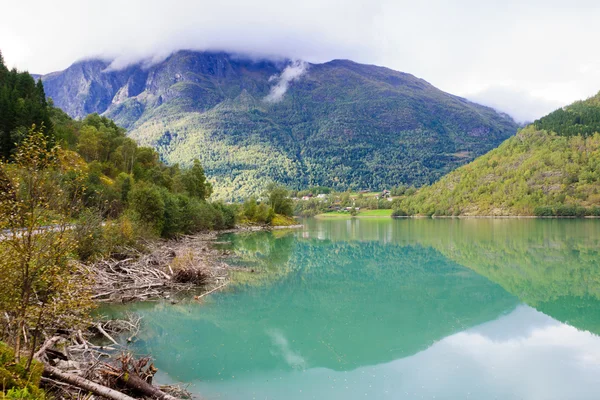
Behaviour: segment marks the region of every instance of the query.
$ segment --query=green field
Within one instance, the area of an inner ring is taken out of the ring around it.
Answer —
[[[354,218],[368,217],[391,217],[392,211],[391,209],[380,209],[378,210],[368,210],[360,211]],[[316,216],[318,218],[353,218],[353,216],[349,212],[335,211],[333,212],[324,213]]]

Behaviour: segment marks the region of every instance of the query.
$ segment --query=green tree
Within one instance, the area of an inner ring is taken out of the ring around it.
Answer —
[[[285,187],[274,184],[271,184],[267,187],[266,196],[268,199],[268,203],[275,213],[288,216],[293,216],[293,201],[289,196],[289,192]]]
[[[182,172],[182,181],[186,191],[190,196],[204,200],[208,198],[212,193],[212,185],[207,180],[203,169],[198,159],[195,159],[191,168]]]

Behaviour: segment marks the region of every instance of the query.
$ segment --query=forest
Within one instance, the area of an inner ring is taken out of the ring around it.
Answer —
[[[447,175],[432,185],[423,187],[414,194],[395,200],[395,216],[416,215],[443,216],[476,215],[518,215],[548,217],[579,217],[600,215],[600,193],[598,183],[600,179],[600,110],[600,95],[553,112],[519,131],[516,136],[509,139],[495,149]]]

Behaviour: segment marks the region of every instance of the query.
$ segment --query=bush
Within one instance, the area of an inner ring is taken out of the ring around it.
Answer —
[[[77,244],[76,250],[78,258],[83,261],[86,261],[95,257],[103,253],[102,244],[103,238],[102,217],[99,213],[89,209],[85,209],[81,214],[73,231]]]
[[[255,217],[257,210],[257,201],[256,197],[253,196],[245,200],[242,206],[242,216],[251,221],[253,221]]]
[[[553,207],[543,206],[539,206],[534,209],[534,215],[538,217],[549,217],[554,216],[554,212],[552,208]]]
[[[408,214],[405,210],[401,209],[394,209],[392,213],[392,217],[403,217],[408,216]]]
[[[164,205],[163,212],[163,223],[160,232],[161,237],[169,238],[181,233],[187,232],[186,227],[189,221],[189,216],[184,213],[189,210],[190,204],[190,200],[187,196],[181,195],[176,195],[171,193],[162,187],[160,191]]]
[[[583,207],[571,205],[562,205],[555,208],[555,215],[557,216],[570,217],[581,217],[585,216],[586,211]]]
[[[594,216],[600,216],[600,207],[596,206],[594,206],[587,211],[587,215]]]
[[[137,219],[151,227],[158,233],[162,233],[165,222],[165,203],[160,189],[154,185],[143,182],[135,185],[129,194],[128,200],[131,210]]]
[[[540,217],[579,217],[579,218],[583,217],[590,212],[583,207],[574,205],[560,205],[555,207],[543,206],[536,207],[534,210],[534,215]]]
[[[272,218],[271,222],[271,226],[291,226],[296,224],[296,222],[292,217],[284,216],[277,214]]]
[[[25,364],[27,363],[25,356],[20,363],[14,363],[14,353],[12,349],[4,343],[0,342],[0,399],[4,398],[9,399],[45,399],[45,393],[39,387],[43,370],[43,366],[41,363],[34,361],[31,366],[29,371],[26,371]]]
[[[213,229],[215,225],[216,215],[219,211],[215,210],[210,204],[205,201],[196,199],[189,199],[189,203],[183,212],[183,217],[186,222],[185,231],[187,233],[193,233]]]
[[[272,207],[270,207],[264,203],[257,204],[257,201],[255,197],[251,197],[245,201],[242,207],[242,215],[248,222],[262,224],[269,224],[275,215],[275,212]]]
[[[235,227],[237,221],[236,220],[237,211],[235,205],[227,205],[221,202],[217,202],[212,204],[215,209],[220,212],[222,216],[221,220],[222,222],[220,226],[215,223],[215,229],[231,229]]]

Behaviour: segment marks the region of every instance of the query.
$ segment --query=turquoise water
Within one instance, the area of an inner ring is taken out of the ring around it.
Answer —
[[[133,350],[154,355],[161,382],[190,382],[190,389],[207,399],[591,399],[600,398],[600,240],[600,221],[568,220],[426,220],[356,219],[327,221],[306,220],[304,228],[296,231],[231,235],[225,237],[239,271],[232,272],[233,283],[225,290],[210,296],[202,304],[188,300],[176,305],[160,303],[127,306],[143,316],[144,328]]]

